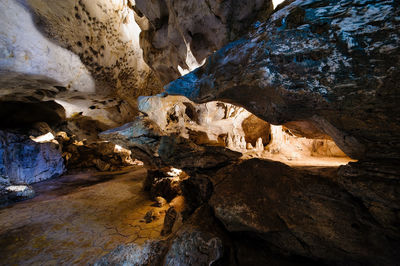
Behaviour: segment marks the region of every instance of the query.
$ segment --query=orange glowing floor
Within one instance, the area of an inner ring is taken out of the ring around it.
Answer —
[[[33,185],[39,195],[31,200],[20,202],[8,207],[0,209],[0,265],[82,265],[91,264],[120,244],[132,242],[141,243],[150,238],[159,238],[164,216],[163,209],[150,206],[154,204],[142,189],[142,182],[145,178],[146,172],[142,167],[135,167],[124,171],[109,173],[82,174],[67,176]],[[159,219],[147,224],[142,220],[148,210],[161,212]]]

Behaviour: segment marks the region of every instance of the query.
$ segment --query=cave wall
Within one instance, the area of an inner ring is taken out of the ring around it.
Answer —
[[[75,90],[87,92],[95,92],[95,82],[87,68],[76,54],[56,44],[44,36],[37,28],[29,10],[21,1],[9,0],[5,0],[0,2],[0,22],[2,26],[0,42],[0,71],[5,72],[16,72],[30,74],[42,75],[58,81],[60,85]]]
[[[282,124],[297,120],[309,121],[333,138],[344,152],[355,159],[367,158],[399,158],[399,118],[393,115],[398,112],[399,90],[397,79],[400,70],[396,67],[399,61],[399,22],[397,18],[400,11],[396,1],[383,1],[356,2],[343,0],[338,2],[322,1],[293,1],[273,14],[269,20],[239,40],[228,45],[212,55],[203,66],[166,86],[167,93],[184,95],[194,101],[203,102],[215,100],[223,100],[244,107],[261,118],[273,124]]]
[[[142,51],[139,45],[139,39],[140,29],[134,19],[134,12],[129,7],[127,1],[106,1],[102,0],[90,1],[81,0],[57,1],[50,2],[41,0],[30,0],[25,1],[32,11],[37,26],[47,37],[77,54],[81,60],[88,69],[96,82],[97,91],[114,91],[123,99],[135,98],[140,95],[150,95],[160,90],[159,83],[153,72],[143,60]]]
[[[155,1],[137,0],[132,5],[136,13],[135,18],[142,30],[140,37],[140,45],[143,50],[144,59],[156,72],[163,85],[198,67],[204,63],[205,58],[229,42],[246,33],[253,23],[258,20],[263,21],[272,13],[273,3],[269,0],[254,0],[238,1],[234,0],[222,1],[213,0],[209,1],[181,1],[159,0]]]
[[[28,136],[4,131],[0,130],[0,177],[8,181],[12,184],[29,184],[34,183],[59,176],[65,172],[65,168],[64,161],[58,149],[57,145],[51,142],[40,143],[29,138]]]

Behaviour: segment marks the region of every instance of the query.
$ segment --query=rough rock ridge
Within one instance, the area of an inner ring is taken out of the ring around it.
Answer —
[[[369,158],[400,158],[399,148],[400,142],[399,117],[394,114],[399,112],[400,89],[398,83],[400,54],[399,49],[400,37],[399,6],[397,1],[343,1],[295,1],[273,14],[270,19],[247,36],[228,45],[211,56],[204,66],[173,82],[166,87],[168,94],[181,94],[196,102],[223,100],[241,106],[270,123],[277,124],[300,120],[312,122],[332,138],[345,153],[354,159]]]

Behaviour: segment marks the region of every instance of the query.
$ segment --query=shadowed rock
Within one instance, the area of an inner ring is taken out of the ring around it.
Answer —
[[[400,38],[399,5],[394,1],[362,1],[355,3],[349,0],[329,1],[295,1],[273,14],[268,21],[260,26],[246,37],[228,45],[211,56],[204,66],[166,86],[166,91],[170,94],[181,94],[196,102],[221,100],[242,106],[259,117],[273,124],[283,124],[287,122],[303,120],[312,122],[326,134],[332,137],[341,149],[352,158],[379,157],[400,158],[400,136],[399,104],[400,89],[399,84],[400,71],[398,67],[400,59],[399,42]]]
[[[214,191],[210,201],[216,215],[229,231],[254,233],[272,245],[284,252],[338,263],[351,262],[360,262],[366,265],[391,265],[399,259],[397,248],[400,242],[394,233],[384,228],[376,222],[364,205],[338,184],[335,169],[322,168],[318,171],[324,175],[317,174],[297,168],[291,168],[281,163],[256,159],[252,159],[221,169],[214,175],[210,177],[214,184]],[[369,193],[370,201],[383,202]],[[375,187],[375,194],[383,193],[385,189]],[[353,194],[361,191],[353,186]]]

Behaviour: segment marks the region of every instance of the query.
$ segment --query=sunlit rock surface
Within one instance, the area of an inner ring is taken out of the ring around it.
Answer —
[[[243,109],[234,106],[216,102],[198,106],[179,97],[172,97],[155,96],[151,97],[144,97],[139,100],[139,110],[146,114],[137,118],[134,122],[127,124],[120,128],[110,130],[99,134],[102,138],[132,150],[134,156],[144,162],[149,169],[159,169],[164,167],[173,166],[179,168],[210,168],[238,159],[241,153],[225,148],[228,135],[236,136],[244,141],[244,133],[241,126],[244,119],[252,114]],[[247,147],[243,142],[241,149]],[[238,141],[231,146],[239,145]]]
[[[251,112],[273,124],[283,124],[287,122],[302,120],[310,121],[334,139],[338,146],[348,155],[353,158],[376,157],[399,158],[399,117],[393,114],[398,113],[399,91],[398,81],[399,71],[397,66],[399,62],[399,6],[396,1],[296,1],[273,14],[271,18],[247,36],[229,45],[212,55],[204,66],[168,85],[167,92],[171,94],[181,94],[196,102],[223,100],[243,106]]]
[[[26,136],[3,131],[0,131],[0,176],[2,176],[14,183],[28,184],[37,182],[61,175],[65,170],[64,162],[59,151],[54,143],[50,142],[42,143],[38,143],[30,139]]]
[[[0,117],[2,121],[0,127],[10,120],[24,125],[23,117],[30,118],[26,113],[41,113],[35,106],[42,105],[42,102],[55,101],[65,109],[70,130],[84,138],[97,139],[97,133],[126,123],[136,112],[133,107],[136,106],[136,97],[140,95],[148,95],[159,92],[161,88],[153,72],[144,61],[139,43],[140,29],[134,19],[134,11],[128,6],[126,1],[59,1],[53,2],[37,0],[8,0],[0,2],[0,21],[3,26],[0,35],[0,97],[1,105],[7,107],[0,110]],[[41,120],[33,115],[34,122],[44,121],[50,124],[47,113],[42,112]],[[8,105],[26,107],[15,110]]]
[[[156,72],[163,83],[167,83],[196,68],[204,62],[205,58],[224,45],[246,33],[252,24],[258,20],[263,21],[271,14],[273,7],[272,0],[254,0],[238,1],[234,0],[222,1],[213,0],[209,1],[185,0],[172,1],[166,0],[147,1],[142,0],[131,1],[136,12],[135,18],[142,30],[140,42],[145,60]]]
[[[56,44],[44,36],[35,25],[34,21],[28,7],[23,4],[26,1],[5,0],[0,3],[0,21],[2,28],[0,46],[0,70],[4,70],[29,74],[44,75],[60,82],[64,86],[76,90],[88,92],[93,92],[95,88],[94,80],[86,67],[76,54]]]
[[[244,155],[244,158],[259,157],[307,164],[307,160],[317,160],[322,157],[337,158],[338,164],[346,163],[349,159],[327,135],[318,136],[318,131],[312,128],[306,133],[319,138],[304,138],[297,130],[295,135],[285,127],[272,125],[258,118],[243,108],[222,102],[210,102],[202,104],[196,104],[184,97],[174,96],[157,95],[149,97],[141,97],[138,102],[138,108],[143,114],[133,122],[118,128],[101,133],[102,138],[132,150],[134,156],[143,161],[149,169],[154,169],[172,166],[179,168],[209,168],[233,161]]]
[[[159,91],[159,87],[153,73],[143,60],[139,40],[140,29],[134,19],[134,11],[128,7],[127,1],[106,1],[102,0],[90,1],[76,1],[72,0],[51,2],[40,0],[28,0],[23,2],[26,8],[32,13],[34,21],[41,32],[47,37],[56,42],[61,46],[75,53],[90,72],[96,86],[96,91],[116,91],[120,97],[126,99],[123,94],[146,95]]]

